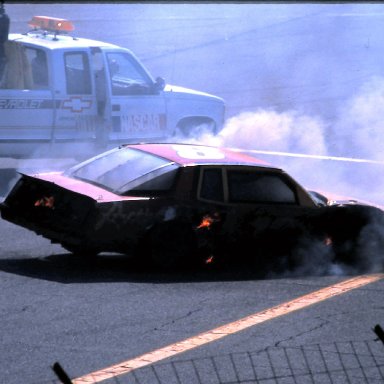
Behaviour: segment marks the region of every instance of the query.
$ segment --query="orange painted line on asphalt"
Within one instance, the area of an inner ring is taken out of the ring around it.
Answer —
[[[140,356],[94,372],[72,380],[73,384],[96,383],[121,375],[126,374],[132,371],[195,348],[220,339],[266,321],[282,316],[347,292],[361,287],[384,278],[384,274],[373,274],[371,275],[365,275],[346,280],[334,285],[330,286],[324,288],[271,308],[261,311],[238,320],[173,344],[153,351]]]

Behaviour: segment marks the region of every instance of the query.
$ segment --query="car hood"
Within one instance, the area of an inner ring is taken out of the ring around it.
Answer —
[[[70,191],[87,196],[100,203],[109,202],[132,200],[147,200],[150,198],[144,197],[139,197],[121,196],[100,187],[81,180],[70,177],[66,175],[62,172],[51,172],[47,173],[43,173],[34,175],[29,175],[29,177],[46,181],[54,184]]]
[[[362,199],[338,194],[332,192],[321,190],[312,191],[312,192],[316,192],[328,199],[327,205],[362,205],[373,206],[380,209],[384,211],[384,206],[375,203],[371,201],[363,200]]]

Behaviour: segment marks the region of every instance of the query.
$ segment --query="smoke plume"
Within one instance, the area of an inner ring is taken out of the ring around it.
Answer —
[[[280,112],[270,109],[259,109],[242,113],[227,120],[223,130],[216,136],[205,135],[194,142],[218,146],[233,147],[251,151],[265,151],[270,153],[257,153],[257,157],[261,158],[286,170],[308,189],[316,189],[326,194],[355,199],[382,207],[384,203],[384,122],[384,78],[375,77],[366,82],[339,110],[334,120],[328,121],[293,110]],[[325,274],[340,275],[356,273],[382,271],[384,265],[382,251],[384,247],[384,221],[375,219],[364,228],[356,240],[360,256],[359,260],[350,265],[332,262],[332,250],[311,239],[305,239],[295,251],[299,263],[294,270],[285,269],[284,275],[321,275]]]
[[[252,151],[265,151],[277,153],[257,153],[257,157],[261,158],[286,170],[306,187],[365,201],[369,201],[377,205],[384,204],[382,193],[384,186],[384,122],[384,79],[376,77],[369,80],[340,108],[338,114],[332,121],[293,110],[280,112],[270,109],[259,109],[245,112],[228,119],[222,131],[216,136],[205,135],[199,138],[198,142],[213,145],[231,147]]]

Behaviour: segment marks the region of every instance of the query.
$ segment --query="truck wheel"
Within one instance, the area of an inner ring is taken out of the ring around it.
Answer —
[[[152,266],[164,270],[168,270],[179,267],[185,267],[192,264],[194,255],[196,254],[197,244],[196,237],[190,225],[174,221],[169,221],[157,225],[150,230],[146,239],[146,257]]]
[[[175,132],[174,136],[178,137],[189,138],[198,138],[205,134],[213,135],[217,133],[216,125],[211,119],[203,117],[193,117],[195,118],[190,118],[182,120],[177,126]]]

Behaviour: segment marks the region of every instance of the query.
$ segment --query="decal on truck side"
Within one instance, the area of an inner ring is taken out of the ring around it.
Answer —
[[[70,112],[80,113],[84,111],[86,109],[90,109],[92,105],[92,100],[86,99],[81,98],[83,97],[77,96],[72,96],[68,99],[63,101],[61,107],[61,108],[70,110]]]
[[[53,109],[56,103],[56,109],[60,105],[60,101],[56,100],[33,99],[0,99],[0,109]]]
[[[166,126],[166,118],[165,114],[133,114],[129,115],[121,115],[121,131],[126,132],[146,132],[150,130],[159,131],[165,130]]]
[[[129,114],[131,115],[112,116],[112,126],[113,132],[123,132],[132,134],[141,132],[145,133],[149,131],[161,132],[166,130],[166,114]]]

